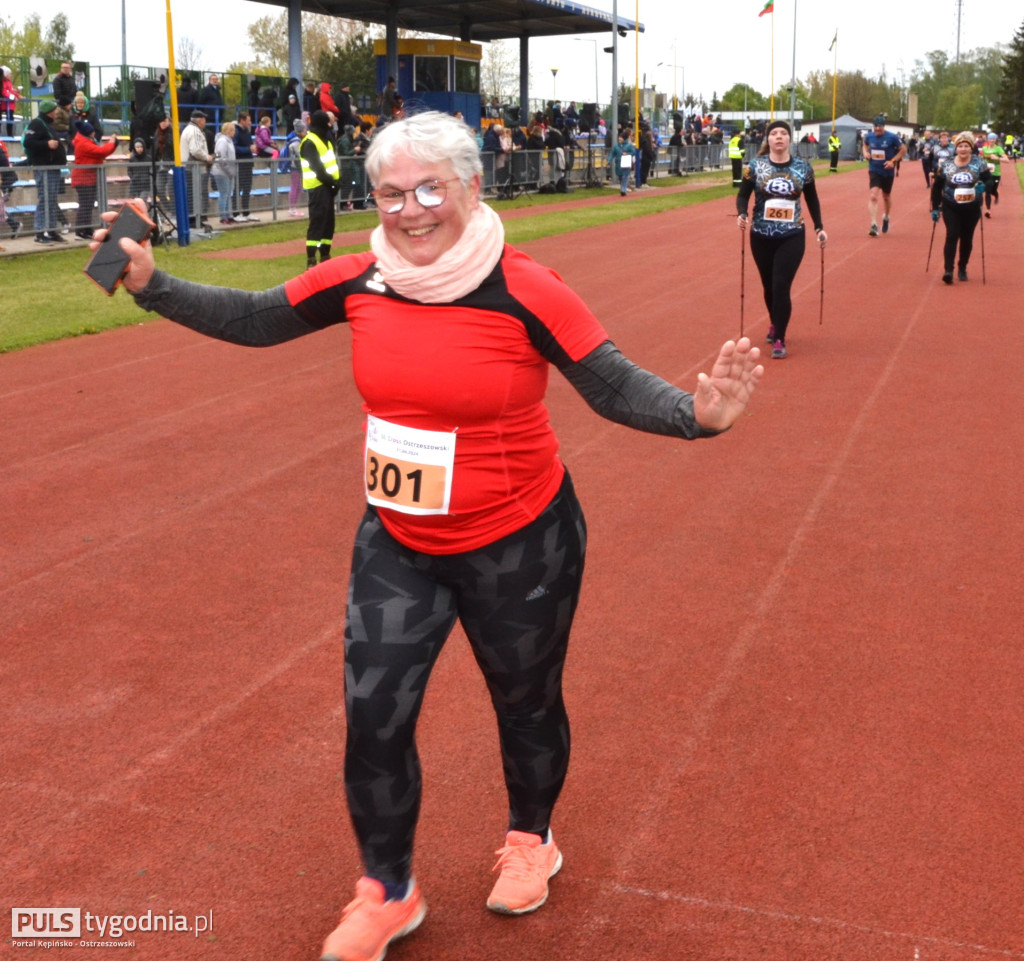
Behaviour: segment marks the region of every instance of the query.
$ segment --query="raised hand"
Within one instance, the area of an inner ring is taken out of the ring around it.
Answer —
[[[694,395],[694,412],[696,420],[703,428],[711,430],[723,430],[731,426],[744,410],[753,392],[765,372],[760,362],[760,349],[752,346],[749,339],[745,337],[736,342],[728,341],[723,345],[709,375],[702,372],[698,374],[698,385]]]

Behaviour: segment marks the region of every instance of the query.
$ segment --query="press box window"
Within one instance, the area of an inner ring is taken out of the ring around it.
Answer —
[[[455,92],[475,94],[480,92],[479,75],[479,62],[455,58]]]
[[[415,90],[422,91],[442,92],[448,90],[448,57],[416,56],[415,61]]]

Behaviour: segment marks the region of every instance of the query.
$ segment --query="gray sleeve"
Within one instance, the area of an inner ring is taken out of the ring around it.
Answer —
[[[145,290],[132,295],[139,306],[206,335],[235,344],[256,347],[270,346],[294,339],[320,329],[307,323],[288,301],[283,285],[263,291],[249,291],[194,283],[177,278],[157,270]]]
[[[578,361],[561,368],[563,374],[594,411],[607,419],[644,432],[692,439],[721,433],[702,428],[695,420],[693,410],[693,395],[632,363],[608,340]]]

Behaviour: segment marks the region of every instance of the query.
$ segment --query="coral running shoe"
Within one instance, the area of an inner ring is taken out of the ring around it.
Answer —
[[[500,870],[500,875],[487,901],[487,908],[500,914],[519,915],[535,911],[544,904],[548,896],[548,880],[560,870],[564,861],[549,832],[547,842],[543,843],[539,835],[525,832],[508,831],[505,846],[497,851],[499,858],[493,870]]]
[[[356,884],[356,897],[344,908],[339,926],[325,939],[320,961],[382,961],[391,942],[410,933],[418,927],[425,917],[426,905],[414,880],[410,880],[410,889],[403,900],[385,900],[384,886],[377,880],[363,876]]]

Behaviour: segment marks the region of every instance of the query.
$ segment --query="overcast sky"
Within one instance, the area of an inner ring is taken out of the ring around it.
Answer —
[[[1024,20],[1018,4],[964,0],[897,0],[881,8],[831,0],[777,0],[774,14],[758,17],[765,0],[693,4],[675,0],[618,1],[617,15],[632,21],[638,17],[646,30],[639,35],[639,57],[634,33],[619,41],[618,79],[632,85],[635,78],[670,94],[720,95],[736,83],[745,83],[766,95],[794,75],[801,80],[812,70],[861,70],[867,77],[909,78],[916,62],[935,49],[945,50],[951,58],[976,48],[1010,43]],[[580,38],[536,39],[530,42],[531,98],[609,102],[612,94],[611,57],[602,51],[611,41],[609,34],[588,34]],[[247,0],[170,0],[175,42],[186,35],[201,51],[206,68],[221,70],[233,62],[251,59],[245,27],[262,16],[281,14],[282,7]],[[122,0],[96,0],[71,5],[65,0],[32,0],[31,9],[39,13],[44,28],[59,11],[68,15],[77,58],[104,65],[120,64]],[[166,66],[168,60],[165,28],[167,0],[127,0],[127,61],[134,65]],[[18,7],[8,7],[3,15],[19,29],[25,18]],[[611,14],[613,0],[591,0],[585,5]],[[838,31],[837,49],[829,53],[829,45]]]

